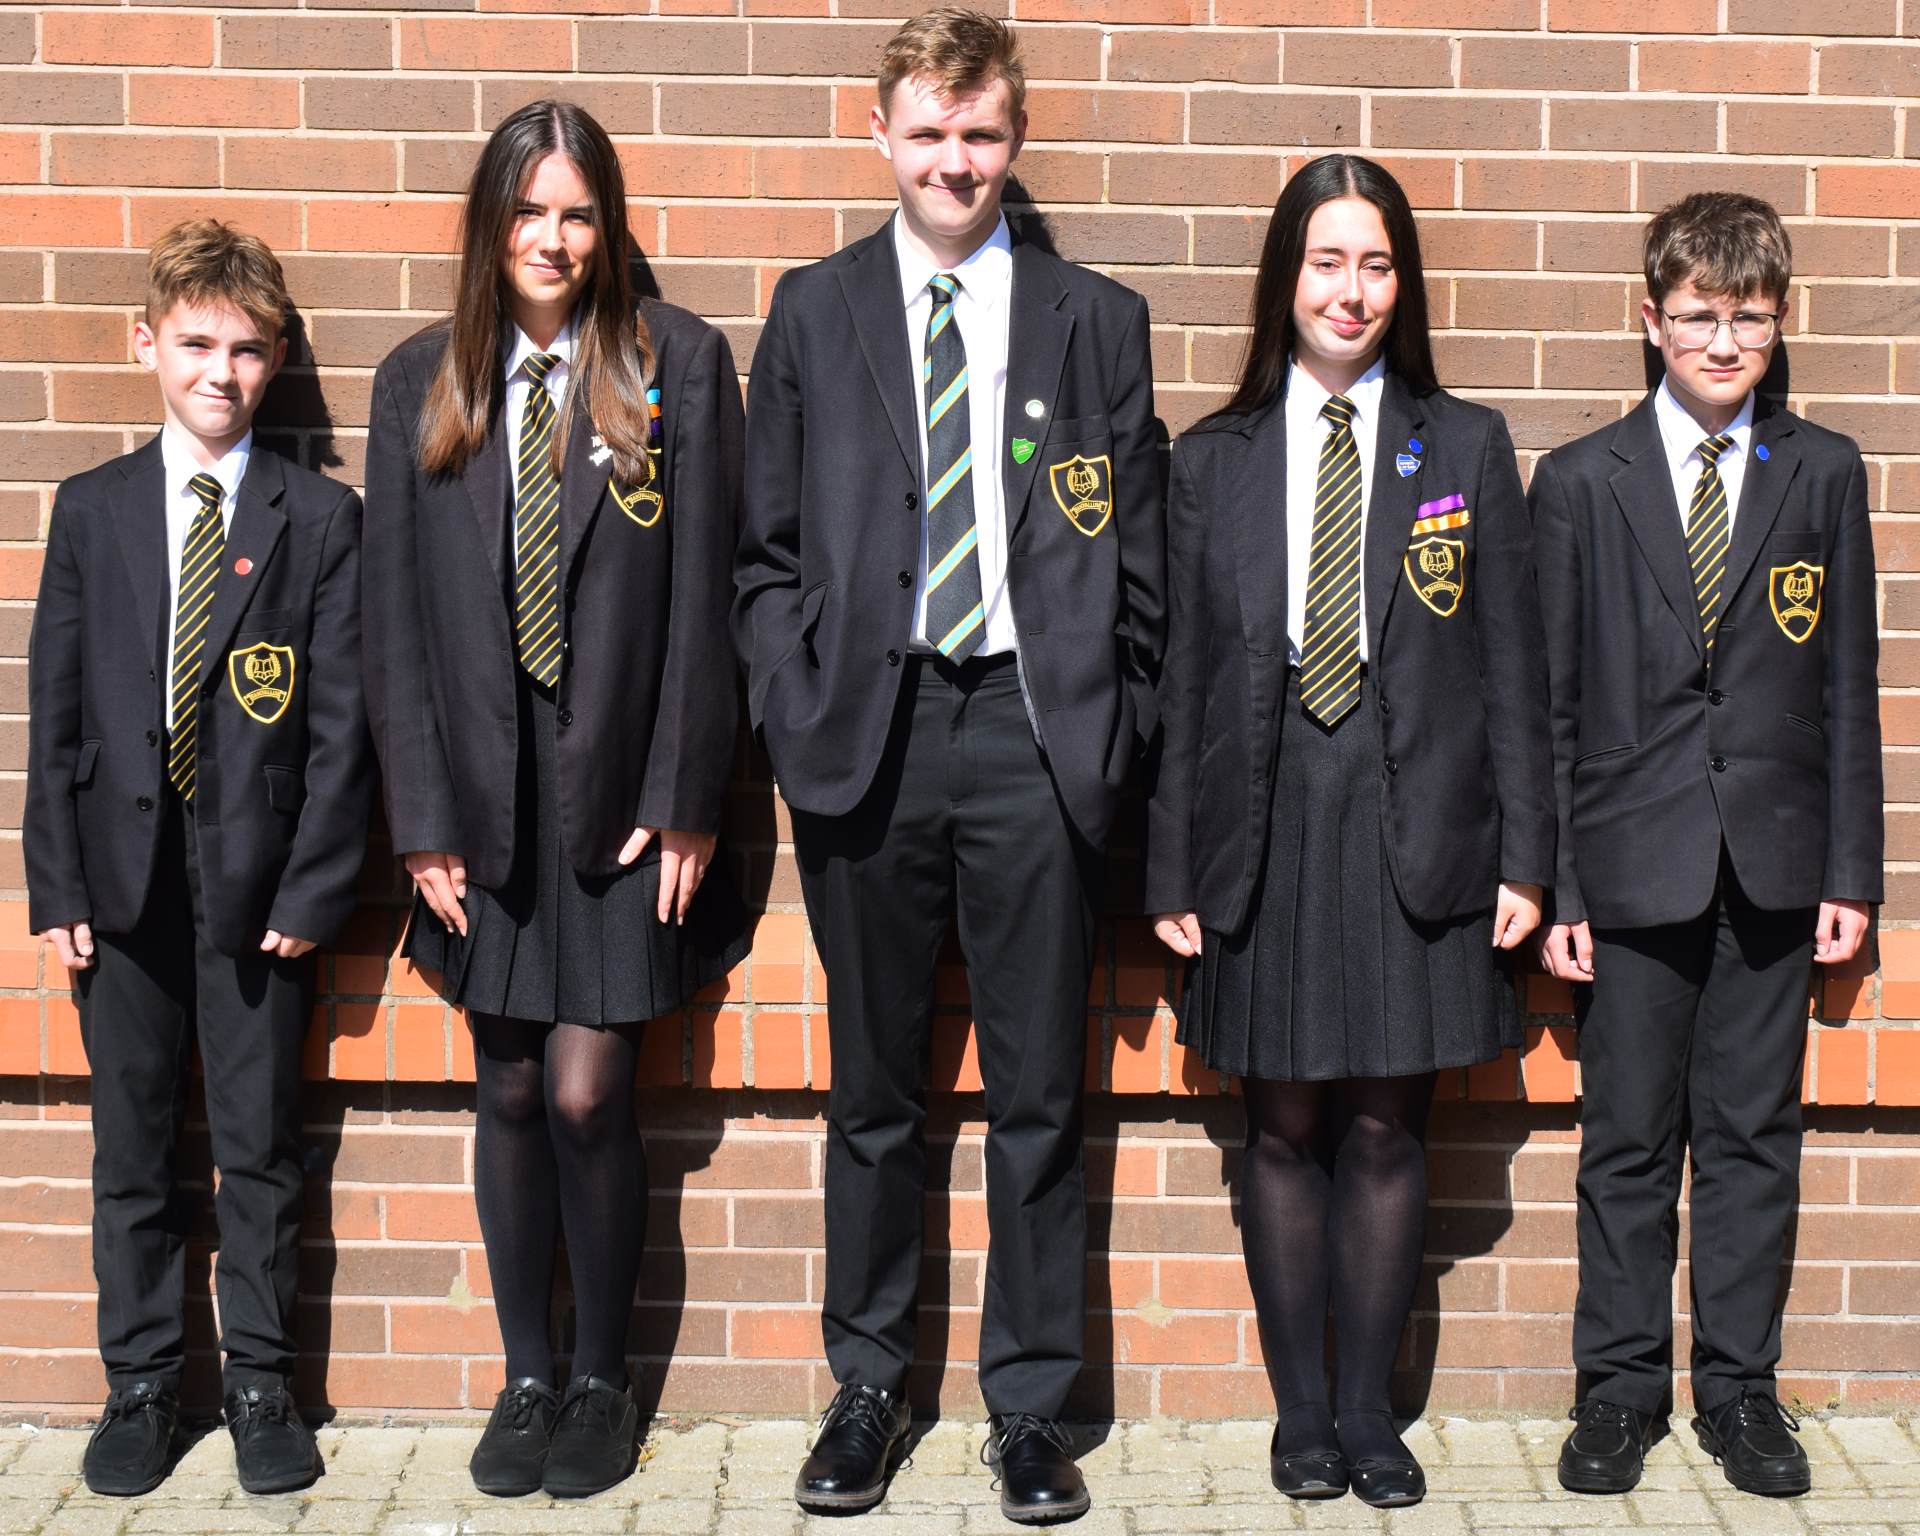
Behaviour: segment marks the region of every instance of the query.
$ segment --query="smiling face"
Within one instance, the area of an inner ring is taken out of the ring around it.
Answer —
[[[1740,297],[1705,295],[1689,283],[1670,288],[1661,300],[1643,299],[1642,314],[1650,343],[1663,354],[1670,389],[1677,400],[1707,432],[1717,432],[1729,424],[1768,369],[1788,305],[1757,292]],[[1742,345],[1734,330],[1736,323],[1751,336],[1765,330],[1764,318],[1777,316],[1770,338],[1761,346]],[[1701,341],[1690,332],[1706,330],[1705,316],[1730,323],[1716,325],[1709,340]]]
[[[957,265],[989,236],[998,217],[1005,183],[1025,137],[1026,113],[1014,109],[1012,87],[998,76],[974,92],[946,96],[924,76],[909,76],[894,87],[888,100],[873,108],[869,125],[876,145],[891,164],[908,237],[942,268]]]
[[[193,305],[176,303],[151,324],[143,318],[134,327],[134,348],[139,362],[158,378],[167,422],[186,437],[203,466],[211,466],[247,433],[268,385],[284,360],[287,345],[285,336],[265,337],[258,325],[235,306],[224,302]]]
[[[553,152],[537,163],[510,222],[501,268],[509,290],[509,306],[516,324],[539,346],[549,345],[564,325],[591,274],[599,239],[599,221],[588,188],[571,159]]]
[[[1294,294],[1292,314],[1296,358],[1323,387],[1340,393],[1361,376],[1379,354],[1398,299],[1398,279],[1385,226],[1378,209],[1363,197],[1347,196],[1325,202],[1312,213],[1307,228],[1304,254]]]

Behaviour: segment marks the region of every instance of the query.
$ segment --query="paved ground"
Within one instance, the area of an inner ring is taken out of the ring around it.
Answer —
[[[1428,1469],[1433,1492],[1421,1507],[1382,1515],[1350,1498],[1304,1507],[1282,1499],[1266,1483],[1264,1424],[1132,1424],[1082,1434],[1094,1510],[1070,1528],[1074,1536],[1147,1536],[1312,1529],[1464,1536],[1545,1529],[1561,1536],[1631,1530],[1742,1536],[1920,1536],[1920,1450],[1911,1425],[1890,1419],[1837,1418],[1807,1423],[1803,1438],[1815,1467],[1815,1493],[1791,1502],[1749,1498],[1730,1489],[1683,1424],[1654,1451],[1642,1489],[1620,1500],[1564,1495],[1553,1479],[1561,1423],[1438,1419],[1415,1424],[1406,1436]],[[588,1502],[491,1501],[474,1492],[464,1468],[476,1431],[470,1427],[355,1427],[322,1431],[328,1474],[304,1494],[257,1500],[239,1491],[225,1434],[201,1438],[159,1493],[132,1502],[88,1495],[77,1478],[85,1431],[0,1428],[0,1534],[18,1536],[296,1532],[451,1536],[495,1532],[633,1532],[680,1536],[797,1536],[830,1528],[797,1512],[789,1491],[811,1427],[798,1421],[663,1421],[649,1438],[642,1467],[628,1482]],[[924,1435],[879,1511],[832,1527],[833,1536],[999,1536],[1017,1529],[1002,1520],[979,1454],[978,1425],[940,1424]]]

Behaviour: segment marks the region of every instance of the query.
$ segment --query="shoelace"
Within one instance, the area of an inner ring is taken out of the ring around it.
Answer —
[[[980,1458],[983,1464],[990,1465],[989,1453],[996,1437],[999,1443],[1002,1458],[1026,1435],[1039,1435],[1067,1456],[1072,1454],[1072,1440],[1060,1423],[1033,1414],[1021,1412],[1005,1416],[1001,1422],[997,1436],[991,1435],[981,1449]]]
[[[592,1378],[583,1378],[570,1383],[560,1405],[556,1423],[569,1421],[581,1427],[586,1426],[589,1415],[597,1411],[601,1430],[610,1432],[614,1423],[614,1403],[618,1395],[611,1387]]]
[[[820,1433],[839,1423],[850,1421],[863,1424],[884,1440],[893,1433],[891,1410],[876,1391],[849,1384],[841,1389],[820,1420]]]
[[[237,1428],[249,1432],[263,1425],[288,1423],[290,1418],[287,1396],[283,1393],[268,1394],[254,1389],[236,1395],[239,1414]]]
[[[109,1395],[100,1421],[94,1430],[92,1438],[96,1439],[116,1422],[134,1417],[149,1410],[159,1410],[163,1405],[163,1391],[157,1383],[141,1382],[132,1387],[116,1390]]]
[[[1632,1411],[1623,1405],[1603,1400],[1595,1399],[1571,1411],[1570,1417],[1584,1428],[1600,1426],[1615,1426],[1631,1431],[1633,1427],[1630,1417]]]
[[[531,1383],[508,1389],[501,1405],[502,1416],[514,1431],[525,1431],[543,1398],[540,1390]]]
[[[1796,1417],[1782,1406],[1776,1398],[1743,1386],[1740,1396],[1730,1412],[1734,1422],[1740,1426],[1800,1430],[1800,1424]]]

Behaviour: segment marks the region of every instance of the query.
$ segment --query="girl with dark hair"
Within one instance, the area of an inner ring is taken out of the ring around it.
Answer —
[[[474,1185],[504,1348],[506,1382],[470,1467],[483,1492],[587,1495],[624,1478],[635,1464],[638,1411],[625,1362],[649,1193],[633,1098],[637,1050],[646,1020],[677,1033],[682,1004],[744,956],[745,911],[714,850],[738,718],[727,618],[738,510],[743,410],[727,341],[693,314],[632,294],[622,169],[607,134],[579,107],[541,100],[508,116],[485,144],[466,193],[454,313],[396,348],[376,373],[368,454],[363,588],[365,679],[393,840],[417,889],[405,950],[471,1018],[478,1076]],[[570,1379],[557,1394],[549,1329],[556,1231],[564,1229],[574,1296]]]
[[[1231,402],[1175,443],[1170,490],[1170,636],[1160,693],[1164,752],[1149,811],[1148,902],[1163,942],[1190,960],[1180,1035],[1212,1068],[1241,1076],[1248,1124],[1240,1198],[1246,1259],[1278,1415],[1270,1459],[1275,1487],[1300,1499],[1353,1491],[1374,1506],[1416,1503],[1425,1478],[1390,1417],[1390,1375],[1420,1272],[1426,1198],[1424,1129],[1438,1071],[1488,1060],[1519,1041],[1518,1011],[1503,957],[1537,924],[1555,847],[1545,674],[1526,507],[1503,417],[1440,391],[1434,381],[1416,228],[1402,188],[1379,165],[1332,154],[1310,164],[1284,187],[1265,239],[1244,372]],[[1325,1340],[1332,1297],[1336,1391],[1327,1393]]]

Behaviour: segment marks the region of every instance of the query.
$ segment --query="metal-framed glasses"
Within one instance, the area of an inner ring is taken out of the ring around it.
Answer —
[[[1661,314],[1671,328],[1671,334],[1676,344],[1691,349],[1706,348],[1713,344],[1722,325],[1728,327],[1737,346],[1747,350],[1758,350],[1770,344],[1777,334],[1780,316],[1774,313],[1740,312],[1727,319],[1707,311],[1674,315],[1662,309]]]

